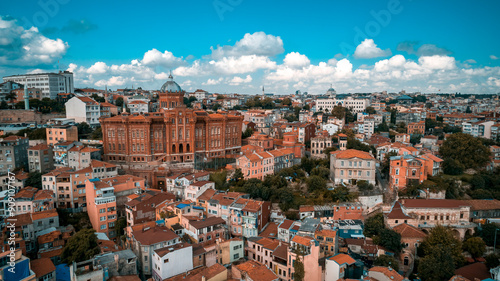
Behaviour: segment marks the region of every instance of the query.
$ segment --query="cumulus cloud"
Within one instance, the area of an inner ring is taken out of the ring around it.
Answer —
[[[203,85],[215,85],[220,84],[223,80],[222,76],[221,78],[217,79],[209,79],[205,82],[201,84]]]
[[[452,69],[456,67],[455,60],[453,57],[445,56],[433,55],[435,56],[424,56],[419,58],[419,63],[425,68],[436,70],[436,69],[447,70]]]
[[[214,59],[220,59],[226,57],[235,57],[251,55],[264,56],[273,56],[284,52],[283,43],[282,39],[279,36],[269,35],[263,32],[256,32],[252,34],[246,33],[242,39],[236,42],[234,46],[217,46],[215,49],[211,47],[212,52],[211,57]]]
[[[490,59],[494,60],[498,60],[499,58],[498,57],[494,55],[490,55]]]
[[[420,42],[416,41],[406,41],[398,44],[397,49],[399,51],[403,51],[409,54],[411,54],[419,56],[428,56],[439,55],[443,56],[446,55],[450,55],[452,52],[444,48],[439,47],[433,44],[424,44],[417,48]]]
[[[220,60],[213,60],[208,63],[213,67],[213,68],[216,73],[225,74],[239,74],[244,73],[253,72],[259,69],[274,69],[277,63],[264,56],[250,55],[247,56],[242,56],[237,58],[233,57],[225,57]]]
[[[364,41],[359,44],[356,48],[354,55],[355,58],[366,59],[381,57],[386,57],[391,55],[392,53],[389,49],[383,50],[377,47],[377,45],[375,44],[373,39],[365,39]]]
[[[35,26],[27,30],[18,25],[17,21],[11,18],[0,16],[0,64],[15,66],[33,66],[43,64],[50,64],[61,58],[66,52],[70,45],[60,39],[49,39],[41,34]]]
[[[310,60],[304,55],[297,52],[292,52],[288,54],[287,54],[283,61],[285,65],[286,65],[293,68],[298,68],[307,66],[310,64]]]
[[[239,85],[243,83],[248,83],[252,82],[253,79],[252,78],[250,75],[248,75],[244,78],[243,78],[236,76],[232,78],[229,82],[229,84],[234,85]]]
[[[182,58],[175,57],[172,52],[167,51],[161,52],[156,49],[154,49],[147,51],[144,55],[142,61],[143,64],[147,66],[162,66],[168,68],[172,67],[176,67],[184,64],[184,62]]]

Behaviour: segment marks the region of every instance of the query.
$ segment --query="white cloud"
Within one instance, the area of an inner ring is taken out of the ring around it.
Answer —
[[[253,55],[262,56],[273,56],[284,52],[283,43],[282,39],[279,36],[269,35],[263,32],[256,32],[252,34],[246,33],[242,39],[236,42],[234,46],[218,46],[215,49],[211,47],[213,59],[220,59],[224,57],[233,57]]]
[[[419,58],[419,63],[425,68],[434,70],[438,69],[447,70],[452,69],[456,67],[455,60],[453,57],[445,56],[433,55],[435,56],[424,56]]]
[[[68,44],[60,39],[49,39],[41,34],[35,26],[27,30],[18,25],[17,21],[8,17],[0,16],[0,64],[12,66],[34,66],[44,64],[50,64],[55,62],[63,56],[69,47]]]
[[[232,74],[239,74],[244,73],[253,72],[260,69],[272,69],[276,68],[276,62],[272,61],[267,57],[263,56],[251,55],[246,56],[237,57],[225,57],[220,60],[213,60],[208,63],[213,67],[213,69],[216,73],[229,75]]]
[[[223,80],[222,76],[221,78],[217,79],[209,79],[205,82],[201,84],[203,85],[216,85],[220,84]]]
[[[494,55],[490,55],[490,59],[494,60],[498,60],[499,58],[498,57]]]
[[[307,67],[306,66],[310,65],[310,60],[304,55],[297,52],[292,52],[287,54],[283,61],[285,65],[286,65],[293,68]]]
[[[232,78],[229,82],[229,84],[234,85],[239,85],[243,83],[248,83],[252,82],[253,79],[252,79],[251,75],[248,75],[244,78],[243,78],[236,76]]]
[[[143,64],[147,66],[162,66],[168,68],[172,67],[176,67],[184,64],[184,62],[182,58],[175,57],[172,52],[167,51],[161,52],[156,49],[154,49],[147,51],[144,55],[142,61]]]
[[[127,81],[132,81],[131,79],[127,79],[121,76],[114,76],[106,80],[105,79],[97,81],[95,84],[95,86],[102,87],[106,86],[110,87],[115,86],[120,86],[124,85]]]
[[[364,41],[359,44],[356,48],[354,55],[355,58],[368,59],[373,58],[390,56],[392,53],[389,49],[383,50],[377,47],[377,45],[375,44],[373,39],[365,39]]]
[[[105,73],[109,70],[109,66],[105,65],[107,64],[103,62],[95,62],[88,70],[87,68],[87,73],[92,74],[101,74]]]
[[[476,60],[472,59],[467,59],[469,60],[465,60],[464,63],[473,64],[477,63]]]

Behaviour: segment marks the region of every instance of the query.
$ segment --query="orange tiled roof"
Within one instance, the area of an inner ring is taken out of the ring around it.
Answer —
[[[346,263],[350,265],[355,263],[356,262],[350,255],[344,254],[338,254],[334,256],[333,256],[327,259],[335,261],[337,264],[341,265]]]
[[[334,155],[335,155],[337,159],[345,159],[358,158],[368,160],[374,160],[374,157],[372,156],[368,153],[363,151],[352,149],[347,149],[349,150],[339,151],[334,151],[330,153]]]
[[[292,240],[293,242],[306,246],[310,246],[311,244],[311,240],[313,240],[313,238],[306,236],[295,235]]]

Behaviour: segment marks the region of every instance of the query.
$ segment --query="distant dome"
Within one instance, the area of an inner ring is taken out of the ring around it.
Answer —
[[[336,93],[335,89],[332,88],[334,87],[330,87],[327,91],[326,94],[329,95],[335,95]]]
[[[168,78],[169,78],[169,80],[163,84],[160,90],[162,92],[181,92],[182,90],[180,86],[174,81],[172,75],[170,74]]]

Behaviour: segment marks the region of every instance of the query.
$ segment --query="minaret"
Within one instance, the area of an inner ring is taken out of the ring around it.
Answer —
[[[24,87],[24,98],[25,106],[25,110],[29,110],[30,109],[29,102],[29,96],[28,92],[27,83]]]
[[[263,85],[262,90],[262,98],[266,97],[265,96],[265,90]]]

